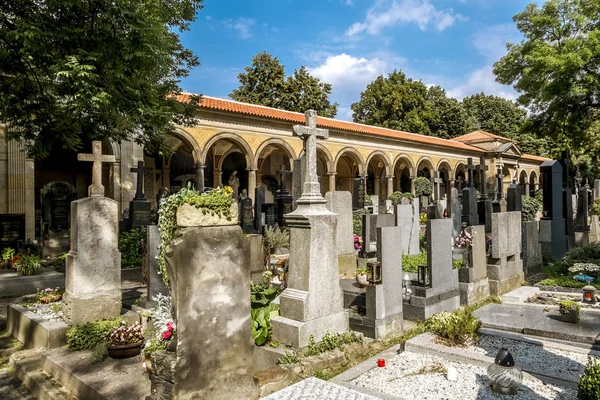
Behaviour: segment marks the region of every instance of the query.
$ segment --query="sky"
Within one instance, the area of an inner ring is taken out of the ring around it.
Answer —
[[[380,75],[386,75],[396,69],[402,70],[410,78],[422,80],[426,85],[441,85],[449,95],[458,99],[481,92],[513,99],[517,97],[512,87],[497,84],[493,74],[493,63],[506,54],[506,42],[519,42],[521,37],[512,19],[514,15],[522,11],[530,1],[518,0],[206,0],[190,30],[181,34],[182,43],[199,57],[200,63],[180,84],[184,91],[225,98],[240,84],[236,76],[251,64],[251,57],[265,50],[280,60],[289,75],[302,66],[306,66],[313,75],[334,86],[330,100],[339,103],[337,118],[351,120],[351,104],[359,100],[360,94],[368,84]]]

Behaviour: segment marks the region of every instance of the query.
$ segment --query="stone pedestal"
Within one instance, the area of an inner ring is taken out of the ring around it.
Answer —
[[[291,344],[298,348],[307,347],[311,334],[318,343],[326,333],[344,333],[348,328],[348,315],[343,309],[343,294],[339,284],[336,245],[337,217],[326,209],[323,203],[310,206],[299,206],[296,211],[286,216],[286,221],[290,229],[290,263],[288,277],[288,288],[280,295],[280,316],[272,319],[273,338],[281,343]]]
[[[591,218],[589,237],[589,240],[590,244],[593,243],[600,243],[600,223],[599,216],[597,215],[592,215]]]
[[[521,217],[521,212],[507,212],[505,213],[496,213],[492,214],[492,230],[491,234],[492,246],[492,255],[488,256],[487,265],[487,274],[489,281],[490,293],[496,297],[520,287],[524,279],[523,268],[523,263],[521,259],[522,242]]]
[[[160,233],[157,225],[147,225],[147,241],[146,245],[147,251],[148,275],[147,292],[147,299],[151,300],[159,294],[166,295],[170,294],[169,290],[165,284],[163,278],[163,276],[158,273],[158,261],[156,257],[158,256],[158,248],[160,241]]]
[[[472,245],[467,256],[469,260],[468,264],[459,269],[459,278],[460,300],[461,305],[467,305],[475,303],[486,298],[490,295],[489,282],[487,276],[486,256],[485,249],[486,245],[485,241],[485,225],[479,225],[470,227],[472,238]]]
[[[104,197],[90,197],[71,202],[71,249],[67,256],[66,264],[65,291],[63,298],[65,322],[69,324],[81,324],[119,316],[122,308],[121,299],[121,264],[120,253],[118,249],[118,203],[114,200]]]
[[[239,226],[180,226],[185,224],[178,212],[179,229],[177,238],[169,244],[166,260],[177,324],[177,359],[174,369],[173,399],[217,399],[221,400],[235,398],[253,399],[258,397],[253,380],[253,355],[254,345],[251,335],[250,296],[250,276],[248,252],[248,243]]]
[[[541,245],[539,242],[539,221],[522,221],[522,251],[524,272],[528,274],[539,272],[541,271],[542,263],[542,254]]]
[[[262,235],[258,234],[252,234],[246,236],[248,242],[250,270],[250,278],[253,283],[258,284],[262,282],[262,277],[265,270],[264,247],[264,240]]]
[[[337,215],[336,242],[336,247],[338,259],[339,271],[340,274],[352,274],[356,272],[356,252],[354,248],[353,231],[352,196],[350,192],[344,191],[336,191],[332,192],[327,192],[325,196],[328,210]]]
[[[424,320],[436,313],[443,311],[452,312],[460,307],[460,297],[458,273],[452,266],[452,221],[448,219],[427,221],[427,244],[428,266],[430,273],[430,283],[429,287],[413,286],[413,294],[408,301],[405,301],[403,310],[405,318],[411,320]]]
[[[566,252],[567,242],[565,235],[565,222],[564,218],[557,218],[553,219],[541,219],[539,222],[540,227],[539,232],[539,242],[541,246],[542,254],[552,257],[557,260],[562,258]]]

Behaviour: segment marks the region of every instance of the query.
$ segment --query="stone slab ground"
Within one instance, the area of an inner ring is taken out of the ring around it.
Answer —
[[[375,397],[337,384],[312,377],[304,380],[266,397],[262,400],[352,400],[378,400],[382,397]]]
[[[600,313],[582,310],[580,323],[574,324],[562,321],[556,307],[539,307],[527,305],[490,304],[472,313],[482,321],[483,327],[488,328],[521,333],[548,338],[570,341],[587,344],[597,344],[600,331]]]
[[[8,271],[0,271],[0,298],[13,298],[22,296],[27,294],[31,294],[41,289],[59,287],[64,288],[65,280],[65,274],[57,272],[49,268],[44,268],[41,273],[31,276],[19,276],[16,272]]]

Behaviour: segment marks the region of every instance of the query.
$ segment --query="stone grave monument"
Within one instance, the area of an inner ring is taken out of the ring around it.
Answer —
[[[468,163],[467,167],[468,175],[468,184],[462,191],[462,223],[466,223],[467,226],[473,226],[478,225],[477,193],[474,184],[474,178],[473,173],[475,168],[472,161],[472,158],[468,158]]]
[[[277,222],[280,227],[285,226],[285,222],[284,215],[290,213],[292,209],[293,198],[289,193],[286,186],[285,179],[286,176],[291,174],[291,171],[286,170],[284,165],[283,164],[277,172],[280,177],[280,184],[279,188],[276,192],[275,199],[277,211]]]
[[[563,189],[562,185],[563,175],[562,166],[560,162],[554,160],[544,162],[540,167],[543,185],[543,215],[540,221],[539,240],[542,247],[542,253],[551,256],[555,259],[561,259],[564,255],[567,249],[567,240],[565,236],[565,221],[563,211]]]
[[[486,298],[490,295],[489,282],[487,276],[486,236],[484,224],[483,225],[473,226],[467,228],[471,234],[471,246],[468,253],[464,255],[464,265],[458,270],[459,276],[460,301],[461,305],[470,305]]]
[[[356,256],[356,252],[354,248],[353,231],[352,196],[350,192],[344,191],[326,192],[327,206],[328,210],[338,215],[337,216],[336,244],[339,270],[339,274],[355,274],[357,262]]]
[[[163,276],[158,273],[158,262],[157,257],[159,253],[160,235],[158,225],[148,225],[147,228],[146,253],[147,267],[147,300],[151,300],[159,294],[166,295],[170,295],[169,290],[163,280]]]
[[[600,198],[600,179],[595,179],[594,181],[594,185],[593,200]]]
[[[264,217],[263,204],[265,204],[265,188],[262,186],[255,188],[254,220],[255,224],[255,230],[257,234],[263,234],[265,222],[264,224]]]
[[[316,149],[317,137],[327,139],[329,134],[328,130],[317,128],[317,112],[309,109],[306,113],[306,126],[297,125],[293,127],[294,133],[303,140],[306,163],[302,195],[297,201],[297,209],[286,216],[286,222],[290,229],[290,252],[288,280],[288,288],[280,295],[280,316],[271,319],[273,330],[273,338],[281,343],[289,343],[296,348],[307,347],[311,334],[316,342],[320,342],[327,331],[332,334],[345,332],[349,325],[348,315],[343,308],[343,294],[339,283],[336,246],[337,216],[326,208],[326,201],[321,194],[317,174],[317,154]]]
[[[432,179],[434,195],[433,198],[432,203],[428,205],[427,210],[427,215],[428,219],[439,219],[443,218],[444,207],[440,204],[441,190],[440,186],[443,181],[440,177],[439,171],[434,171],[434,176]]]
[[[353,209],[363,209],[365,206],[365,202],[366,186],[364,177],[356,177],[353,182],[354,187],[353,188],[353,194],[352,201]]]
[[[252,199],[248,197],[246,189],[243,189],[239,205],[239,209],[238,216],[240,225],[244,234],[253,234],[255,221],[254,220],[254,212],[252,203]]]
[[[502,172],[502,168],[498,167],[495,177],[496,182],[495,186],[494,199],[492,202],[492,212],[494,213],[507,212],[507,204],[504,198],[503,186],[503,182],[504,176]]]
[[[75,187],[68,182],[58,181],[54,181],[47,184],[41,189],[42,216],[42,253],[43,257],[55,258],[69,251],[70,243],[70,214],[71,202],[77,199],[77,192]]]
[[[569,172],[571,163],[569,151],[563,151],[560,162],[562,169],[562,210],[565,226],[565,231],[567,242],[567,250],[573,248],[575,244],[574,221],[573,200],[572,191],[570,185],[570,177]]]
[[[588,197],[589,185],[580,185],[578,189],[576,222],[574,227],[575,245],[579,247],[589,244],[589,236],[588,213],[589,208]]]
[[[360,253],[361,258],[371,258],[376,256],[377,246],[376,237],[377,239],[377,228],[396,226],[396,216],[392,214],[367,214],[362,216],[363,220],[363,231],[362,235],[363,243],[363,247]]]
[[[515,177],[512,182],[508,187],[507,192],[507,202],[506,200],[507,207],[507,211],[511,212],[512,211],[517,211],[522,212],[522,193],[521,186],[517,183],[517,179]]]
[[[485,232],[487,233],[491,232],[491,225],[492,203],[488,191],[487,176],[487,172],[489,168],[486,164],[486,160],[485,156],[480,156],[480,163],[478,167],[479,174],[480,178],[480,198],[477,202],[478,216],[478,223],[485,226]]]
[[[20,249],[25,240],[25,233],[26,227],[25,214],[0,214],[0,248],[10,247],[16,250]]]
[[[520,287],[524,279],[523,268],[523,264],[521,258],[522,233],[521,224],[521,212],[501,212],[492,214],[491,253],[487,259],[487,275],[489,279],[490,293],[495,296],[499,296]]]
[[[134,199],[130,202],[129,211],[128,228],[131,229],[137,228],[149,225],[150,221],[151,203],[146,198],[143,191],[144,175],[147,173],[152,173],[152,169],[148,168],[144,168],[144,161],[138,161],[138,166],[129,170],[132,172],[137,173],[137,187]]]
[[[460,233],[462,225],[461,206],[461,200],[458,194],[457,188],[453,186],[449,186],[448,193],[448,202],[449,206],[447,210],[448,212],[448,216],[452,221],[452,237],[456,239]]]
[[[448,219],[427,220],[427,264],[426,273],[429,281],[422,284],[413,285],[413,294],[408,298],[404,300],[403,311],[405,318],[409,320],[424,320],[441,311],[454,311],[460,307],[460,295],[458,273],[452,266],[452,244],[451,240],[452,228],[452,221]]]
[[[522,221],[522,247],[523,267],[526,274],[536,273],[541,271],[542,263],[542,254],[541,245],[539,242],[539,221]]]
[[[589,237],[589,243],[600,243],[600,217],[597,215],[592,215],[591,218]]]
[[[413,255],[420,254],[420,239],[419,235],[420,231],[420,213],[419,198],[414,198],[411,200],[404,198],[401,203],[395,207],[395,225],[401,228],[402,241],[399,242],[402,254]]]
[[[66,259],[65,290],[63,297],[65,323],[70,325],[79,324],[120,316],[122,306],[121,287],[121,257],[118,247],[118,202],[104,196],[104,188],[102,184],[102,162],[115,162],[115,156],[102,155],[101,141],[92,141],[93,154],[78,154],[79,161],[93,161],[92,185],[88,189],[88,197],[71,202],[71,247]]]

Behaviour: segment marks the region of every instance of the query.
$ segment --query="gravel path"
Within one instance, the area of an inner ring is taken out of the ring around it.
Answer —
[[[379,391],[386,394],[400,397],[407,400],[501,400],[539,400],[543,399],[576,400],[576,391],[546,384],[534,378],[525,378],[522,387],[517,395],[513,396],[502,395],[492,392],[486,370],[480,367],[448,361],[436,356],[423,355],[409,352],[405,352],[386,360],[387,367],[381,368],[374,368],[351,382],[360,387]],[[447,380],[444,373],[440,372],[451,366],[455,367],[458,372],[458,380],[453,382]]]

